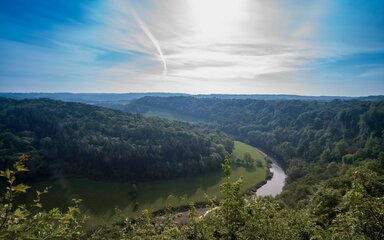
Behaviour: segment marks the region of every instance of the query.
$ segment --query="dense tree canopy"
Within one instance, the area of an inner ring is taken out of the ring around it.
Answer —
[[[145,97],[126,106],[126,110],[143,113],[151,111],[174,113],[176,117],[182,115],[199,119],[241,140],[263,149],[273,155],[286,167],[288,176],[286,186],[280,198],[284,200],[286,204],[297,207],[304,203],[316,191],[320,183],[330,178],[335,178],[343,174],[344,165],[364,165],[367,160],[371,159],[379,169],[384,169],[384,101],[335,100],[329,101],[273,100],[269,101],[246,99],[224,99],[184,97],[170,97],[166,98],[152,97]]]
[[[32,160],[28,162],[30,170],[27,176],[60,175],[78,175],[91,177],[135,180],[153,178],[168,178],[188,174],[194,174],[219,169],[225,155],[231,152],[233,147],[233,141],[222,133],[184,123],[157,118],[146,118],[141,116],[84,104],[64,102],[46,99],[24,100],[19,101],[2,98],[0,102],[0,153],[1,165],[4,169],[22,153],[27,153]]]
[[[384,126],[384,101],[362,101],[354,100],[346,101],[336,100],[329,102],[291,100],[293,101],[282,100],[266,101],[261,100],[217,99],[212,98],[174,97],[163,98],[157,97],[144,97],[127,106],[127,110],[139,112],[144,112],[152,110],[165,111],[193,117],[214,124],[222,130],[234,136],[247,141],[272,153],[287,163],[293,158],[298,157],[308,162],[313,162],[321,159],[328,162],[335,161],[341,161],[342,157],[346,156],[345,160],[358,160],[362,154],[376,159],[381,151]],[[370,145],[367,153],[361,153],[366,144]]]

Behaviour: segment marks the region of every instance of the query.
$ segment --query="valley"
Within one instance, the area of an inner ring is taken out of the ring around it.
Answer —
[[[23,202],[27,202],[31,203],[35,196],[34,191],[43,189],[49,186],[50,190],[46,195],[42,197],[42,202],[46,209],[50,209],[54,207],[59,207],[64,210],[70,205],[71,199],[76,198],[83,200],[81,206],[82,211],[85,215],[90,216],[90,225],[107,224],[112,222],[115,212],[115,208],[119,209],[127,216],[135,216],[141,213],[142,210],[147,209],[151,211],[157,211],[167,207],[174,207],[187,206],[194,203],[198,203],[207,202],[206,195],[212,199],[220,199],[224,196],[220,191],[220,186],[224,181],[223,171],[219,171],[187,177],[178,178],[170,180],[166,180],[135,182],[133,187],[132,182],[110,181],[94,180],[82,178],[62,178],[54,180],[29,182],[29,184],[32,188],[26,196],[19,200]],[[231,177],[234,181],[242,176],[243,182],[240,192],[243,193],[251,191],[254,187],[263,183],[267,176],[267,164],[264,155],[257,149],[241,142],[235,141],[233,153],[234,157],[242,159],[245,154],[249,154],[255,160],[261,161],[262,165],[257,167],[247,167],[233,164]],[[269,188],[267,183],[263,188]]]
[[[117,110],[81,103],[42,99],[15,100],[0,97],[0,158],[2,179],[8,181],[1,184],[6,200],[15,194],[20,196],[10,199],[17,207],[13,213],[6,204],[2,206],[14,215],[8,217],[18,219],[20,214],[44,216],[48,219],[60,218],[60,225],[77,224],[85,238],[99,239],[105,236],[123,236],[127,230],[132,237],[142,233],[148,234],[148,227],[153,228],[153,236],[169,234],[165,229],[176,229],[184,237],[190,233],[214,235],[217,229],[225,229],[235,223],[245,240],[257,233],[269,235],[271,239],[293,239],[298,235],[347,236],[343,223],[361,227],[362,218],[357,223],[354,219],[363,217],[372,229],[361,229],[357,232],[365,239],[380,235],[382,220],[384,108],[384,101],[348,100],[316,101],[197,98],[182,96],[166,97],[146,97],[130,101]],[[180,210],[184,216],[182,222],[176,219]],[[268,167],[274,175],[268,181]],[[201,202],[214,204],[202,208]],[[35,217],[29,221],[48,221]],[[191,203],[198,204],[186,212]],[[48,194],[40,191],[49,186]],[[82,199],[73,205],[72,199]]]

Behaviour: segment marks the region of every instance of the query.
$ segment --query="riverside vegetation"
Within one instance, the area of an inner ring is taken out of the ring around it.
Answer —
[[[51,179],[27,182],[31,188],[23,197],[18,199],[21,202],[32,202],[34,198],[34,191],[43,189],[47,186],[50,186],[50,192],[41,199],[45,209],[56,207],[64,210],[69,205],[71,199],[75,197],[83,200],[80,206],[81,211],[89,217],[86,223],[91,226],[110,223],[114,221],[115,206],[123,214],[130,216],[138,216],[142,210],[147,209],[150,211],[158,211],[166,207],[185,209],[191,203],[199,203],[201,206],[206,200],[206,194],[212,198],[222,198],[222,194],[220,191],[220,184],[224,182],[223,174],[221,170],[217,170],[192,176],[180,177],[172,179],[162,179],[146,181],[140,181],[132,183],[127,181],[97,180],[82,178],[67,178]],[[258,184],[263,184],[266,178],[267,171],[264,157],[254,148],[250,146],[236,141],[231,158],[232,172],[231,176],[233,180],[243,176],[243,183],[240,190],[241,193],[245,193],[252,189]],[[252,160],[252,162],[239,162],[239,158],[244,160],[244,155],[250,157],[245,159]],[[263,166],[257,166],[256,160]]]
[[[40,199],[42,194],[47,192],[37,192],[36,200],[31,206],[21,205],[13,206],[13,199],[16,194],[24,193],[29,187],[25,184],[15,184],[16,174],[26,171],[25,163],[28,159],[24,154],[14,165],[12,169],[1,171],[0,176],[5,177],[8,183],[7,191],[2,200],[0,211],[1,215],[0,236],[4,239],[381,239],[383,219],[383,205],[382,198],[374,196],[371,191],[377,192],[377,175],[366,167],[355,167],[347,170],[343,176],[344,181],[352,183],[341,196],[339,191],[323,188],[313,196],[308,207],[298,210],[286,207],[270,198],[251,197],[246,199],[240,194],[241,178],[235,182],[231,182],[230,177],[231,168],[227,158],[222,166],[226,180],[221,186],[221,190],[224,196],[217,207],[212,207],[210,212],[200,218],[196,213],[196,209],[192,206],[189,215],[189,220],[183,224],[179,224],[176,220],[178,216],[170,211],[161,216],[154,216],[145,209],[139,217],[133,218],[121,216],[114,225],[103,225],[91,230],[85,230],[83,226],[85,219],[81,216],[78,206],[79,200],[74,200],[74,205],[63,212],[56,208],[48,211],[40,210],[41,206]],[[337,202],[340,208],[334,208]]]
[[[24,156],[10,164],[12,159],[6,160],[7,166],[0,174],[8,180],[7,191],[2,200],[0,236],[6,239],[190,239],[382,239],[384,232],[384,140],[384,101],[335,101],[327,102],[305,101],[273,101],[178,98],[144,98],[133,104],[144,106],[143,101],[155,103],[164,110],[171,104],[174,111],[202,119],[228,134],[262,148],[279,157],[287,168],[287,184],[282,193],[276,199],[256,196],[244,197],[240,192],[241,178],[233,183],[230,177],[231,168],[227,158],[222,165],[226,181],[221,185],[222,198],[218,203],[212,202],[212,209],[202,217],[197,216],[195,207],[191,207],[188,221],[184,223],[177,222],[177,215],[168,210],[162,216],[156,216],[145,210],[138,217],[116,216],[116,224],[98,226],[90,230],[82,227],[83,220],[76,205],[63,212],[57,209],[47,211],[40,209],[40,191],[33,206],[13,205],[13,196],[27,190],[26,186],[15,182],[15,175],[26,171],[25,162],[33,161]],[[221,163],[230,151],[223,152]],[[215,130],[213,134],[221,134]],[[183,124],[173,122],[169,124]]]

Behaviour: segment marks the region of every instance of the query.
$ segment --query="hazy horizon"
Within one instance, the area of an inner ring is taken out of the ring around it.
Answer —
[[[122,94],[173,94],[177,95],[178,94],[195,96],[196,95],[241,95],[245,96],[250,95],[248,96],[256,95],[279,96],[287,96],[310,97],[344,97],[349,98],[372,97],[379,97],[384,96],[384,94],[368,95],[313,95],[295,94],[273,93],[199,93],[175,92],[166,92],[146,91],[139,92],[141,91],[133,92],[58,92],[41,92],[35,91],[27,92],[29,91],[21,92],[23,91],[17,92],[0,91],[0,94],[56,94],[117,94],[115,95]]]

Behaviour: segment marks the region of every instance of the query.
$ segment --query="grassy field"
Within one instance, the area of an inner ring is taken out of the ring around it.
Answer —
[[[263,166],[265,167],[265,159],[262,153],[257,149],[256,148],[242,142],[236,141],[235,142],[235,147],[234,145],[233,155],[238,158],[242,158],[246,152],[250,153],[252,158],[256,160],[259,160],[263,162]]]
[[[205,194],[212,198],[216,197],[220,199],[220,184],[224,182],[222,170],[212,173],[170,180],[166,180],[137,183],[137,190],[138,194],[136,200],[133,200],[130,191],[133,186],[129,183],[119,182],[97,181],[85,179],[65,179],[41,182],[34,183],[33,188],[37,189],[41,189],[45,186],[52,186],[51,190],[43,199],[43,203],[49,207],[58,207],[65,208],[71,198],[79,198],[83,199],[82,207],[86,214],[92,217],[93,224],[108,222],[114,211],[116,206],[126,214],[130,215],[135,214],[133,210],[136,201],[138,203],[139,213],[143,209],[158,210],[168,206],[174,206],[187,205],[193,202],[198,202],[205,201]],[[266,164],[264,158],[257,149],[240,142],[235,142],[234,154],[241,157],[247,152],[251,154],[252,158],[259,159],[263,162],[263,167],[249,169],[242,167],[233,167],[231,176],[234,181],[242,176],[244,180],[241,190],[243,192],[253,187],[266,178]]]

